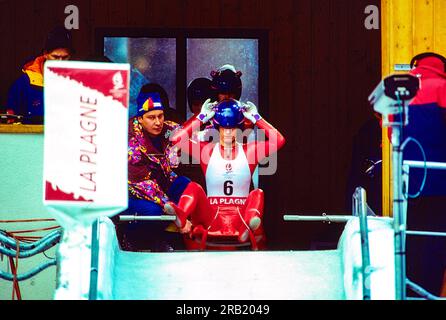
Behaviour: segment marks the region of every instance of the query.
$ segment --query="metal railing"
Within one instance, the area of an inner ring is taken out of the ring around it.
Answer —
[[[437,170],[446,170],[446,163],[441,162],[421,161],[407,160],[403,160],[403,168],[404,166],[403,174],[408,184],[409,172],[410,168],[426,169]],[[409,288],[424,299],[431,300],[446,300],[446,299],[434,295],[423,288],[419,285],[413,282],[406,277],[405,282],[406,287]],[[419,236],[427,236],[442,237],[446,237],[446,232],[436,232],[426,231],[410,230],[406,230],[404,235]],[[404,211],[404,217],[408,216],[407,215],[407,206]]]
[[[176,216],[167,215],[151,216],[147,216],[127,215],[120,215],[119,217],[120,221],[174,221],[176,220]]]
[[[362,280],[363,296],[363,300],[371,300],[370,279],[371,271],[372,271],[370,263],[370,251],[368,234],[369,230],[368,231],[367,212],[366,191],[361,187],[357,187],[353,195],[353,209],[352,214],[359,217],[360,226],[361,242],[362,268],[362,273],[363,275]]]

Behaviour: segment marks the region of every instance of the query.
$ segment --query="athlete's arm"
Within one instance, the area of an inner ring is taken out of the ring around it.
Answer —
[[[172,136],[171,140],[173,144],[177,144],[180,148],[182,148],[188,144],[192,136],[193,131],[199,130],[201,123],[201,122],[197,117],[195,114],[193,117],[192,117],[183,124],[181,129],[177,130],[173,136]]]
[[[211,103],[209,99],[204,102],[200,113],[194,116],[183,124],[183,127],[174,134],[171,141],[178,146],[185,153],[200,161],[204,172],[205,170],[212,151],[212,147],[216,142],[201,141],[192,135],[193,133],[199,131],[201,125],[209,121],[213,117],[215,113],[213,110],[215,103]]]
[[[267,141],[263,141],[257,142],[257,144],[261,144],[259,143],[265,144],[266,150],[266,154],[265,156],[267,157],[272,153],[276,152],[283,147],[286,141],[285,138],[280,132],[264,119],[263,118],[256,122],[256,124],[259,129],[263,129],[268,140]]]
[[[172,138],[172,142],[179,145],[179,147],[185,146],[187,141],[189,141],[192,136],[192,131],[200,129],[200,125],[209,121],[214,116],[215,112],[212,108],[215,106],[215,102],[211,102],[211,99],[207,99],[203,104],[201,110],[199,114],[194,116],[183,124],[183,128],[174,134]]]
[[[285,139],[283,135],[275,128],[272,125],[262,118],[258,112],[257,107],[252,103],[248,101],[244,106],[244,111],[243,113],[246,119],[250,120],[253,123],[260,129],[264,130],[267,140],[265,141],[256,141],[246,144],[246,150],[248,159],[255,159],[255,166],[266,157],[282,148],[285,143]]]

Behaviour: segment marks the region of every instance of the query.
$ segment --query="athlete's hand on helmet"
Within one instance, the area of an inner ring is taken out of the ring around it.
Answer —
[[[262,118],[258,112],[257,107],[252,102],[248,101],[247,102],[243,104],[243,115],[254,124],[259,120]]]
[[[205,123],[212,119],[215,114],[214,108],[217,103],[218,102],[210,102],[211,100],[209,97],[203,104],[200,112],[198,116],[198,118],[201,122]]]

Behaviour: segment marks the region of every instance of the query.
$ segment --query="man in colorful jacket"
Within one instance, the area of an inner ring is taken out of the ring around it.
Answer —
[[[147,85],[142,87],[137,99],[138,110],[136,115],[129,120],[128,175],[129,202],[126,214],[145,216],[151,216],[162,215],[165,203],[169,201],[177,202],[190,180],[184,176],[179,176],[172,170],[179,166],[179,159],[177,155],[177,151],[169,140],[170,135],[179,125],[171,121],[164,121],[164,108],[160,93],[153,90]],[[178,232],[179,230],[173,224],[167,227],[162,222],[137,222],[128,224],[125,233],[128,243],[136,249],[142,248],[154,251],[169,251],[182,247],[182,237]]]
[[[45,60],[69,60],[74,52],[71,35],[64,27],[57,27],[48,34],[42,54],[25,63],[22,69],[23,74],[13,83],[8,92],[7,111],[8,114],[20,115],[24,117],[22,121],[25,124],[42,124],[44,112],[43,88],[44,84],[43,77],[43,68]]]

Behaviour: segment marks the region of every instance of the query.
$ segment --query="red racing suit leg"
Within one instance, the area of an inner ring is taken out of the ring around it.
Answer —
[[[215,215],[215,209],[210,205],[206,195],[203,189],[199,184],[194,182],[190,182],[187,187],[184,191],[177,206],[177,215],[181,222],[184,227],[186,219],[190,218],[192,225],[201,225],[206,228],[210,225]]]
[[[263,190],[259,189],[255,189],[249,193],[248,197],[246,201],[245,208],[243,214],[243,218],[247,225],[250,226],[253,231],[257,229],[259,225],[255,228],[252,228],[251,223],[252,225],[253,218],[257,217],[261,219],[263,218],[264,204],[264,194]]]

